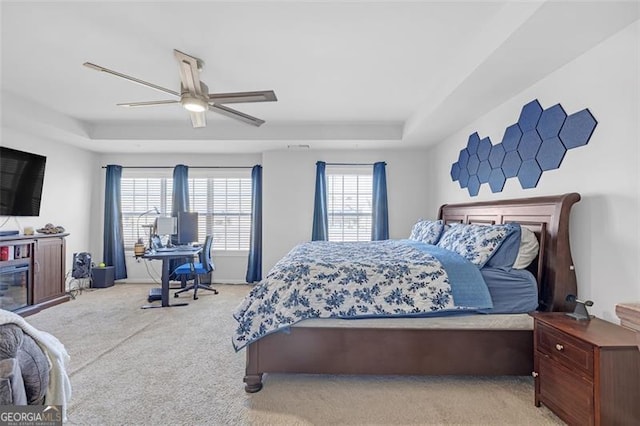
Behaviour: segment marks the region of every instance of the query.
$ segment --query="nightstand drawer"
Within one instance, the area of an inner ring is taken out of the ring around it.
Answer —
[[[592,377],[593,371],[593,347],[589,344],[568,335],[544,324],[537,323],[538,330],[536,334],[536,346],[538,351],[547,355],[552,359],[556,360],[570,369],[577,368],[586,372]]]
[[[539,397],[540,401],[557,413],[563,420],[572,425],[594,425],[594,399],[593,383],[581,375],[569,370],[547,356],[538,356],[536,369],[544,380],[539,380]]]

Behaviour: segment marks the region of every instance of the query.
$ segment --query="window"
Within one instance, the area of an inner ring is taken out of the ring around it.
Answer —
[[[153,209],[158,208],[162,216],[171,216],[172,179],[157,177],[121,177],[121,195],[123,230],[124,243],[125,247],[131,249],[139,237],[147,244],[150,228],[143,227],[152,225],[157,215]]]
[[[370,241],[372,224],[372,172],[371,167],[355,167],[347,169],[339,167],[327,166],[326,172],[327,178],[327,199],[328,207],[329,241]]]
[[[190,210],[199,213],[198,231],[200,240],[204,241],[204,237],[209,234],[214,237],[213,248],[217,250],[237,251],[249,249],[251,217],[251,180],[249,171],[227,170],[190,170],[189,174],[195,176],[189,179],[189,200]],[[149,236],[149,229],[143,225],[152,225],[157,215],[152,209],[157,208],[162,216],[170,216],[172,208],[172,178],[168,176],[160,177],[144,175],[138,170],[125,170],[121,183],[122,216],[125,247],[131,249],[139,237],[146,243]],[[150,209],[151,213],[141,216]]]
[[[220,250],[248,250],[250,241],[251,215],[251,194],[252,190],[251,177],[214,177],[189,179],[189,193],[191,210],[199,213],[199,235],[203,236],[209,234],[213,235],[213,248]]]

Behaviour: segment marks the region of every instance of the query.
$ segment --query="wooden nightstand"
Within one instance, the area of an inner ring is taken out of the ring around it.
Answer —
[[[560,313],[533,313],[534,323],[534,353],[535,405],[544,404],[563,420],[572,425],[640,425],[640,352],[637,347],[635,333],[629,329],[595,318],[588,321],[579,321]]]

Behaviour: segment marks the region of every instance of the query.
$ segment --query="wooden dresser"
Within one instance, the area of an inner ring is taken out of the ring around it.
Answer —
[[[635,333],[629,329],[595,318],[588,321],[578,321],[562,313],[534,313],[534,353],[535,405],[544,404],[569,425],[640,425],[640,352],[637,347]]]
[[[617,305],[616,306],[616,314],[620,319],[620,324],[635,331],[638,348],[640,349],[640,303],[622,303]]]
[[[0,237],[0,308],[12,311],[23,316],[29,315],[51,306],[68,301],[70,297],[66,292],[65,279],[65,253],[66,245],[65,238],[69,233],[56,234],[18,235]]]

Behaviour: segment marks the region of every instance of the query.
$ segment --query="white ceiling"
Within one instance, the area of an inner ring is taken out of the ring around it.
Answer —
[[[99,152],[253,152],[301,144],[317,148],[377,148],[427,145],[438,141],[482,115],[639,18],[639,2],[513,1],[261,1],[140,1],[2,2],[2,61],[3,125],[20,122],[17,111],[29,112],[22,122],[47,116],[65,140]],[[117,107],[116,103],[171,98],[151,89],[81,66],[88,61],[179,92],[180,83],[174,48],[206,61],[201,77],[212,93],[274,89],[279,102],[229,105],[239,110],[267,121],[259,129],[208,111],[206,129],[192,129],[188,115],[179,105],[129,109]]]

